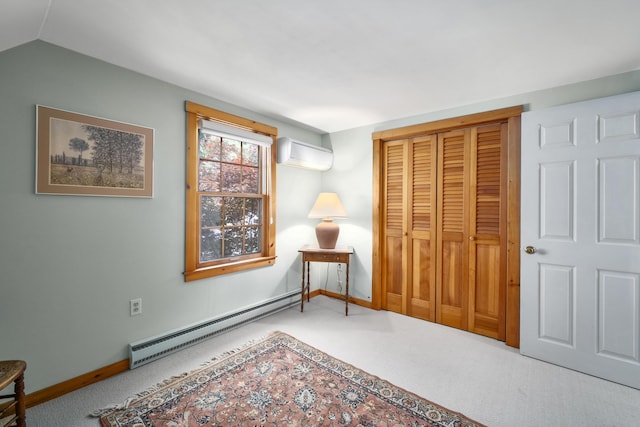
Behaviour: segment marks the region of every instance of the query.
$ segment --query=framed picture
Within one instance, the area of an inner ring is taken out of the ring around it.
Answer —
[[[36,193],[95,196],[144,197],[153,197],[153,149],[154,129],[37,105]]]

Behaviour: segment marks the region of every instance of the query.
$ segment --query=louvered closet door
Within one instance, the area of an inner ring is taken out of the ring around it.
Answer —
[[[472,129],[471,134],[470,194],[469,275],[468,293],[469,297],[469,307],[468,330],[480,334],[503,340],[505,339],[505,322],[506,242],[506,211],[507,141],[507,124],[499,124]]]
[[[447,132],[438,135],[438,224],[437,253],[437,308],[436,322],[499,339],[505,338],[506,214],[506,186],[507,126],[502,124]]]
[[[469,170],[470,130],[461,130],[438,134],[438,206],[437,267],[437,288],[436,321],[445,325],[467,330],[468,290],[468,274],[469,186]]]
[[[435,300],[436,293],[435,282],[435,258],[436,242],[435,238],[436,208],[436,182],[437,140],[435,135],[410,139],[409,160],[410,167],[408,171],[410,185],[408,190],[409,210],[408,216],[410,220],[408,237],[410,246],[409,251],[410,257],[408,269],[411,273],[407,291],[409,315],[427,320],[434,321],[436,317]]]
[[[505,109],[374,133],[374,247],[374,276],[373,285],[375,306],[505,341],[510,345],[519,345],[520,204],[519,141],[521,107]]]
[[[383,189],[384,219],[383,288],[382,308],[428,320],[435,321],[435,271],[433,267],[435,258],[435,211],[436,207],[435,188],[436,136],[427,136],[389,142],[384,145],[383,154],[383,162],[385,169]]]
[[[407,140],[389,142],[383,145],[382,160],[384,175],[382,201],[383,205],[382,228],[384,243],[382,257],[383,262],[382,269],[382,308],[399,313],[406,313],[406,299],[402,296],[406,294],[407,271],[406,264],[406,240],[403,235],[406,224],[405,193],[407,178],[404,174],[408,156]]]

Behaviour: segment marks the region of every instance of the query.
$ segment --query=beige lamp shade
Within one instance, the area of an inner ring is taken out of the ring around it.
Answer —
[[[346,214],[338,196],[336,193],[320,193],[308,216],[310,218],[321,218],[324,220],[316,226],[316,235],[320,249],[334,249],[339,235],[339,226],[333,222],[333,218],[339,217],[340,218],[346,217]]]

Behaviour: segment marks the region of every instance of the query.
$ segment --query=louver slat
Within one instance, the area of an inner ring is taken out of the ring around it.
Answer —
[[[442,146],[442,166],[443,170],[442,177],[443,182],[442,189],[442,231],[447,232],[464,232],[464,227],[464,148],[465,140],[463,134],[454,134],[454,135],[446,137]]]
[[[432,174],[431,167],[431,139],[421,139],[414,141],[412,146],[413,152],[413,170],[412,193],[413,197],[412,202],[412,230],[416,230],[429,231],[431,220],[431,178]]]
[[[387,160],[386,165],[386,185],[385,204],[386,226],[387,230],[392,229],[401,231],[403,222],[403,145],[388,145],[386,153]]]
[[[477,136],[476,179],[476,219],[475,217],[476,228],[475,233],[478,235],[499,235],[500,231],[500,216],[501,208],[500,204],[501,194],[501,154],[501,137],[500,128],[492,127],[488,129],[479,128]]]

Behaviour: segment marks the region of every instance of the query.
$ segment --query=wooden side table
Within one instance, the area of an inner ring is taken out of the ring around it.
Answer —
[[[307,293],[307,303],[310,299],[310,262],[318,262],[341,263],[346,265],[345,309],[345,315],[348,316],[349,288],[349,271],[350,255],[354,252],[353,247],[348,246],[338,247],[331,249],[321,249],[317,246],[307,245],[298,250],[302,255],[302,282],[301,305],[301,313],[304,308],[304,302],[305,288]],[[305,282],[305,270],[306,272],[306,285]]]

